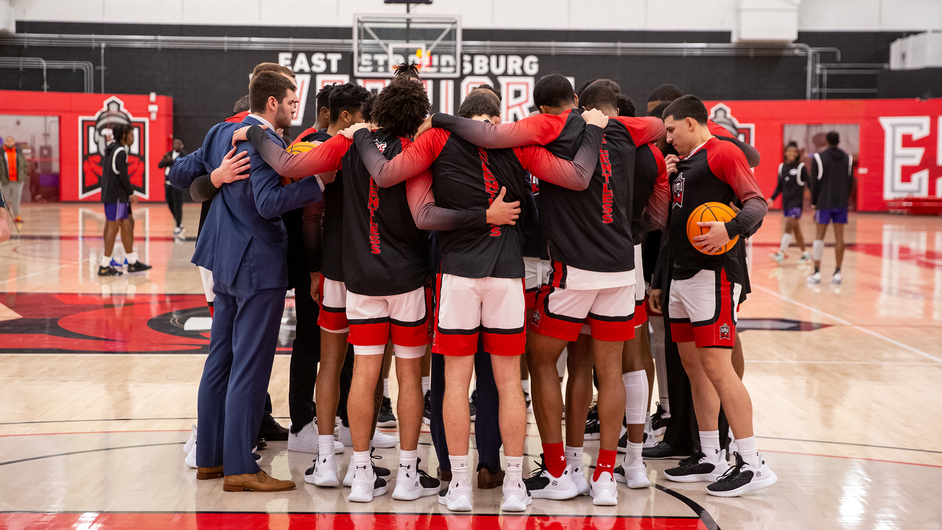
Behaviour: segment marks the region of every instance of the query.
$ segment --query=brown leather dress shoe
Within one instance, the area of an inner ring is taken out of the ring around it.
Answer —
[[[252,474],[229,475],[225,476],[224,491],[231,492],[251,491],[256,492],[278,492],[294,490],[296,486],[295,482],[284,480],[279,480],[271,477],[263,471]]]
[[[198,467],[196,477],[199,480],[216,479],[224,476],[223,466],[221,464],[220,466],[208,467]]]
[[[484,467],[478,471],[477,480],[477,487],[480,489],[493,489],[502,486],[505,474],[504,470],[500,470],[496,473],[492,473],[488,468]]]

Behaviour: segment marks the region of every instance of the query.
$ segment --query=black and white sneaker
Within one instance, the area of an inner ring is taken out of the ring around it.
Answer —
[[[123,272],[112,266],[103,267],[105,266],[100,266],[98,272],[98,276],[122,276]]]
[[[525,405],[526,403],[527,410],[527,414],[532,414],[533,412],[532,400],[529,392],[524,391]]]
[[[620,453],[627,453],[628,435],[627,430],[624,430],[621,437],[619,438],[617,451]]]
[[[472,421],[476,421],[476,410],[477,390],[475,389],[472,393],[469,401],[470,419]]]
[[[557,500],[563,500],[573,498],[580,494],[579,488],[572,478],[573,474],[571,466],[568,463],[563,473],[560,477],[553,477],[546,468],[541,453],[541,460],[537,468],[533,472],[530,477],[524,480],[525,485],[532,498],[543,498]]]
[[[665,470],[665,474],[668,479],[677,482],[714,482],[722,475],[725,470],[726,460],[725,451],[721,451],[716,461],[710,459],[702,452],[699,451],[688,458],[680,461],[678,467],[672,468]]]
[[[391,399],[384,396],[377,419],[377,426],[382,427],[394,427],[397,425],[397,421],[391,407]]]
[[[664,434],[671,415],[662,408],[658,401],[655,413],[651,417],[651,426],[655,436],[660,436]]]
[[[139,261],[135,261],[137,262],[128,265],[127,270],[128,273],[133,273],[146,271],[151,269],[152,266],[143,263]]]
[[[744,461],[739,453],[734,454],[736,463],[731,467],[713,483],[707,486],[708,493],[715,496],[724,497],[733,497],[738,496],[774,485],[777,481],[777,476],[768,467],[760,457],[761,466],[757,470]]]
[[[395,487],[392,498],[398,500],[416,500],[421,497],[432,496],[438,493],[441,486],[440,480],[431,477],[424,471],[417,467],[421,461],[419,458],[415,466],[404,466],[400,464]]]
[[[662,441],[655,444],[655,446],[650,448],[643,448],[642,453],[643,458],[653,460],[677,458],[686,458],[690,456],[690,452],[676,448],[667,442]]]
[[[600,425],[598,417],[587,419],[585,430],[584,439],[587,440],[598,440],[600,437]]]
[[[430,391],[426,391],[424,397],[423,423],[427,425],[430,424],[431,419],[430,402],[431,398],[430,397]]]

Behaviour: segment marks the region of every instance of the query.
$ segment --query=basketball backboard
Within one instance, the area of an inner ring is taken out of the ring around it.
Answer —
[[[385,15],[365,15],[359,14],[354,17],[353,33],[354,51],[354,76],[362,78],[385,78],[392,77],[396,65],[406,62],[419,65],[422,78],[459,78],[461,71],[461,16]]]

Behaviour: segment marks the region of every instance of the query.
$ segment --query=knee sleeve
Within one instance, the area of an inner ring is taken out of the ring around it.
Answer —
[[[814,240],[812,247],[812,256],[815,261],[819,261],[823,258],[824,250],[824,240]]]
[[[370,345],[368,346],[354,345],[354,355],[383,355],[385,352],[385,345]]]
[[[640,370],[623,374],[623,379],[626,391],[626,420],[629,425],[633,425],[644,424],[647,418],[646,404],[648,399],[648,382],[645,370]]]
[[[426,350],[426,345],[409,347],[394,344],[394,352],[396,357],[403,359],[414,359],[424,357]]]

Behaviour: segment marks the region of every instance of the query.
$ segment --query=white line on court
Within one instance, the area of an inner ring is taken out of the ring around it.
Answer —
[[[19,280],[55,271],[64,268],[68,266],[74,266],[74,264],[67,263],[51,268],[36,272],[2,281],[0,281],[0,285],[4,285],[10,282]]]
[[[752,288],[760,290],[803,308],[822,315],[844,325],[846,325],[895,345],[938,363],[942,363],[942,358],[937,357],[868,329],[807,305],[768,289],[758,285],[753,285]]]

